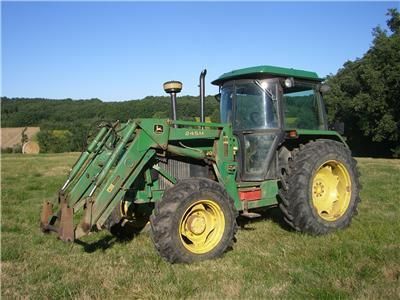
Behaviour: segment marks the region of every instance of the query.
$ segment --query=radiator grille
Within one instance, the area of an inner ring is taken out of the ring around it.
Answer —
[[[190,176],[190,163],[173,159],[169,159],[165,162],[166,161],[161,161],[157,164],[177,179],[182,179],[191,177]],[[160,174],[159,179],[160,189],[165,189],[171,186],[171,182],[166,179],[162,176]]]

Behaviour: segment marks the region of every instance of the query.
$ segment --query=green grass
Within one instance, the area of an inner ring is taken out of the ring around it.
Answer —
[[[129,242],[117,242],[105,231],[84,238],[87,245],[62,243],[54,236],[42,235],[37,227],[41,204],[45,199],[52,199],[65,179],[69,168],[77,157],[77,153],[33,156],[7,155],[2,156],[1,185],[2,232],[1,239],[1,299],[28,298],[148,298],[200,298],[204,299],[265,298],[354,298],[389,299],[400,298],[400,160],[359,159],[363,187],[358,215],[348,229],[322,237],[312,237],[289,231],[279,221],[279,212],[275,209],[267,212],[264,219],[250,223],[238,233],[234,249],[218,259],[189,265],[171,265],[160,258],[153,246],[148,233],[143,233]]]

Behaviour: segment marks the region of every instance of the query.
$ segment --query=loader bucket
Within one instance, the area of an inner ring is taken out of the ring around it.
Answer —
[[[64,241],[70,242],[74,241],[74,237],[73,218],[73,210],[65,201],[62,205],[61,212],[60,223],[58,231],[59,238]]]
[[[47,201],[46,200],[43,204],[42,209],[40,221],[40,226],[41,230],[45,232],[46,230],[46,226],[50,225],[49,224],[49,219],[53,212],[53,204]]]
[[[64,200],[61,204],[61,209],[56,217],[52,212],[53,204],[47,201],[43,205],[41,214],[40,227],[42,231],[46,233],[52,231],[58,233],[59,238],[64,241],[73,242],[74,240],[73,215],[73,210]],[[58,218],[59,219],[59,223],[57,227],[55,224]]]

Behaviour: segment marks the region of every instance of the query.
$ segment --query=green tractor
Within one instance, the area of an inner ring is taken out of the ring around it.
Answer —
[[[359,201],[359,175],[350,151],[340,134],[328,128],[322,95],[328,88],[314,72],[269,66],[261,66],[237,70],[224,74],[212,82],[220,91],[216,97],[220,104],[221,123],[205,123],[204,104],[205,69],[200,76],[200,122],[178,121],[176,114],[176,97],[183,85],[177,81],[166,82],[163,89],[171,95],[172,119],[133,119],[126,122],[102,123],[97,127],[97,133],[72,168],[68,178],[60,190],[54,208],[52,203],[45,202],[42,210],[40,225],[43,232],[56,231],[61,240],[73,241],[91,232],[106,228],[119,237],[138,232],[150,222],[153,241],[160,255],[168,261],[188,263],[218,257],[232,246],[237,228],[237,218],[259,218],[258,208],[279,206],[285,221],[295,230],[313,235],[325,234],[349,226]]]

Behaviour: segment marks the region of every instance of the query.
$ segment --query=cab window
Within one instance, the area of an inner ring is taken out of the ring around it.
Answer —
[[[325,129],[322,115],[321,102],[320,96],[313,86],[309,85],[296,83],[294,87],[284,89],[283,102],[284,100],[284,120],[286,128],[311,129]]]
[[[269,94],[261,87],[254,82],[248,82],[244,83],[240,83],[236,84],[236,91],[235,89],[236,96],[235,111],[234,130],[247,130],[262,129],[275,128],[278,126],[276,108],[272,97],[276,96],[272,94]]]

